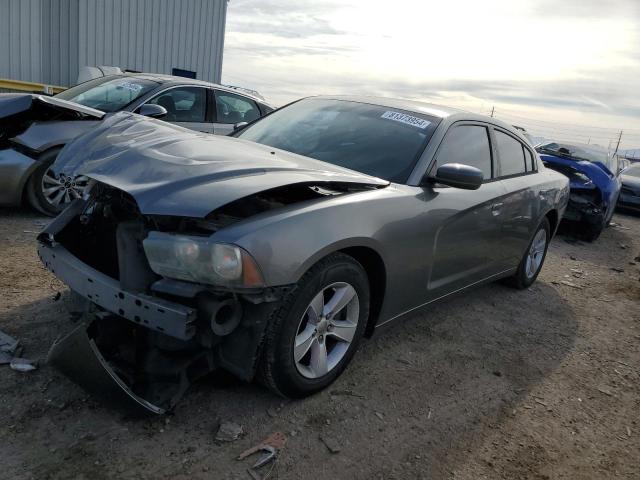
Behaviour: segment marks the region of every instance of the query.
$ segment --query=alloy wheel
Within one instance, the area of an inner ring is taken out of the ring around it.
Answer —
[[[54,207],[59,208],[78,198],[81,198],[84,191],[88,184],[89,180],[87,176],[77,176],[73,177],[62,174],[58,177],[53,173],[52,169],[48,169],[42,177],[41,186],[41,190],[44,198],[48,203]]]
[[[337,282],[325,287],[314,296],[301,318],[294,341],[294,347],[293,351],[295,364],[299,373],[307,378],[314,379],[322,377],[335,368],[346,354],[355,336],[358,324],[359,314],[359,298],[353,286],[344,282]]]
[[[532,278],[537,273],[541,266],[546,248],[547,236],[545,229],[539,229],[535,236],[530,247],[527,258],[525,271],[527,278]]]

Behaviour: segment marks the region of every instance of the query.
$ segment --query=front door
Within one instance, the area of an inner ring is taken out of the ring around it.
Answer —
[[[214,133],[214,127],[213,123],[207,120],[207,88],[196,86],[181,86],[167,89],[157,95],[146,103],[162,105],[167,111],[167,115],[161,119],[189,129],[208,133]]]
[[[426,193],[429,198],[429,205],[437,207],[430,214],[430,221],[437,225],[433,245],[432,263],[428,280],[429,299],[433,299],[487,278],[499,272],[498,262],[503,205],[502,201],[505,191],[501,182],[495,181],[493,157],[487,125],[475,123],[457,123],[450,128],[436,154],[436,167],[448,163],[458,163],[473,166],[480,169],[484,175],[484,182],[478,190],[465,190],[443,186],[437,184]]]

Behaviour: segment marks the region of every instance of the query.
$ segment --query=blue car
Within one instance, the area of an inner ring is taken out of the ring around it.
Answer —
[[[621,182],[617,157],[609,155],[606,151],[586,145],[549,142],[538,145],[536,149],[546,167],[557,171],[568,177],[570,181],[570,199],[563,220],[570,222],[574,225],[576,233],[582,238],[588,241],[596,240],[612,218],[621,189]]]

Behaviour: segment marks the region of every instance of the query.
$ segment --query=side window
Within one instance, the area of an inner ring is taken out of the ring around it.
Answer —
[[[497,130],[495,130],[496,141],[499,153],[500,165],[500,175],[503,177],[513,175],[525,173],[525,160],[522,143],[506,134]]]
[[[470,125],[455,126],[448,131],[437,155],[437,166],[449,163],[458,163],[476,167],[482,171],[485,179],[490,179],[492,176],[491,155],[490,146],[487,128],[482,126]]]
[[[198,87],[179,87],[167,90],[150,100],[148,103],[157,104],[163,106],[167,111],[167,115],[162,119],[170,122],[196,122],[200,123],[205,122],[206,104],[206,89]]]
[[[530,150],[523,146],[523,150],[525,154],[526,169],[528,172],[533,171],[535,171],[536,168],[534,158],[531,153]]]
[[[256,103],[246,97],[226,92],[216,91],[215,95],[216,99],[217,118],[216,122],[219,123],[233,124],[241,122],[252,122],[260,117],[260,111]]]

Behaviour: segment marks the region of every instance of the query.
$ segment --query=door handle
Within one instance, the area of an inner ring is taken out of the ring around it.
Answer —
[[[496,203],[492,205],[491,209],[492,213],[494,216],[498,216],[501,212],[501,210],[504,204],[502,203]]]

